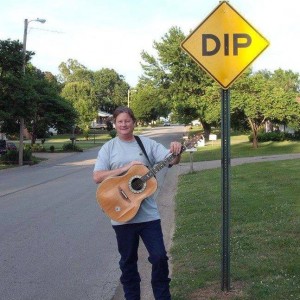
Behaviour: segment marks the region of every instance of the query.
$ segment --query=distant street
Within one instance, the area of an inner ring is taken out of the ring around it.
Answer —
[[[27,166],[0,171],[0,257],[1,261],[0,270],[0,299],[7,300],[29,299],[34,300],[75,300],[94,299],[109,300],[113,297],[115,290],[119,283],[118,256],[114,233],[109,220],[101,211],[95,199],[95,192],[97,187],[93,182],[91,176],[95,159],[99,149],[93,149],[80,153],[75,153],[58,160],[50,160],[34,166]],[[173,140],[181,138],[184,127],[180,126],[156,128],[145,134],[167,145]],[[164,171],[160,171],[159,176],[159,182],[163,181]]]

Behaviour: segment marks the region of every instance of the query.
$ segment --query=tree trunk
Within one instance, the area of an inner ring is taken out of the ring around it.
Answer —
[[[207,141],[209,138],[209,136],[211,132],[211,125],[207,123],[204,121],[202,121],[200,120],[203,127],[204,132],[204,136]]]
[[[258,147],[257,131],[258,130],[254,130],[253,133],[253,140],[252,144],[254,149],[257,149]]]
[[[252,130],[253,135],[253,139],[252,144],[253,148],[256,149],[258,148],[258,139],[257,135],[258,133],[258,125],[253,121],[249,118],[248,117],[248,121]]]

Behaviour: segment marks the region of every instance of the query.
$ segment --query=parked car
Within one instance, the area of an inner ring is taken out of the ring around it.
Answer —
[[[163,124],[163,126],[170,126],[171,125],[169,121],[165,121]]]
[[[13,142],[9,142],[5,140],[0,140],[0,154],[4,154],[8,151],[10,150],[14,150],[17,151],[17,147],[16,146]]]

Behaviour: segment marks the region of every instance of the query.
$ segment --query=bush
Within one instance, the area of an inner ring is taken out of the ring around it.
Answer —
[[[19,152],[15,150],[8,150],[7,153],[1,156],[0,159],[4,164],[18,164],[19,160]],[[32,164],[32,153],[30,149],[24,147],[23,154],[23,163],[26,164]]]
[[[55,150],[55,148],[52,144],[49,148],[50,152],[52,152],[52,154]]]
[[[24,149],[28,149],[32,151],[33,152],[46,152],[46,148],[43,145],[39,144],[35,144],[31,145],[25,144],[24,147]]]
[[[32,147],[32,152],[46,152],[46,151],[45,147],[40,144],[33,144]]]
[[[294,134],[288,133],[285,134],[287,140],[296,141],[300,141],[300,131],[296,131]]]
[[[268,133],[263,132],[259,132],[257,136],[258,142],[276,141],[282,141],[286,140],[286,136],[285,133],[281,132],[266,132]],[[253,142],[253,133],[251,133],[249,137],[249,141],[252,142]]]
[[[83,152],[83,150],[81,148],[74,144],[74,145],[71,143],[66,143],[68,144],[64,144],[62,147],[63,151],[70,152]]]

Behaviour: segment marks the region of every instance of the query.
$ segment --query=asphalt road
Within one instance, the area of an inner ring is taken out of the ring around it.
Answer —
[[[96,186],[93,182],[91,176],[98,149],[94,149],[83,152],[65,156],[55,160],[50,160],[38,165],[28,166],[0,171],[0,299],[7,300],[22,300],[26,299],[35,300],[92,300],[96,299],[109,300],[113,297],[119,284],[118,253],[114,233],[109,220],[100,210],[95,199]],[[181,125],[172,127],[156,129],[145,134],[167,145],[173,140],[179,140],[184,129]],[[159,182],[163,183],[166,169],[159,173]]]

